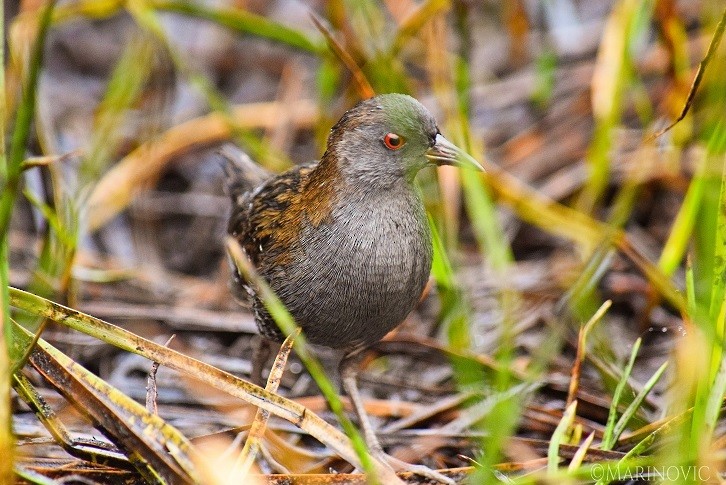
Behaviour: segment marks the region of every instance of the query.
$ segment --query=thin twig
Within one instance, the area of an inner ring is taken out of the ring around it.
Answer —
[[[726,24],[726,9],[724,9],[720,20],[717,26],[706,54],[699,64],[698,70],[690,88],[688,95],[681,112],[677,119],[665,128],[650,137],[649,141],[659,137],[674,127],[678,123],[683,120],[689,111],[695,97],[696,92],[699,87],[706,69],[718,48],[720,44]]]
[[[63,154],[57,155],[36,156],[27,158],[21,162],[21,170],[24,171],[32,168],[48,166],[52,164],[60,163],[72,157],[84,155],[84,150],[80,149],[77,149]]]
[[[157,399],[158,395],[156,379],[156,376],[160,363],[155,360],[152,364],[147,381],[146,407],[147,411],[153,414],[157,415],[158,413]],[[175,336],[173,333],[164,345],[167,348]]]
[[[367,79],[365,75],[354,59],[332,35],[332,33],[322,23],[316,16],[311,14],[312,21],[325,38],[330,48],[333,52],[348,69],[352,74],[358,89],[358,92],[362,99],[367,99],[375,96],[375,91]]]
[[[587,336],[596,323],[600,321],[612,304],[611,300],[606,300],[593,315],[585,325],[581,327],[578,336],[578,344],[576,352],[576,357],[572,369],[566,405],[568,406],[574,401],[578,391],[581,371],[581,366],[585,356]]]
[[[250,468],[261,448],[261,442],[265,432],[267,423],[270,415],[269,411],[258,408],[243,449],[238,458],[235,469],[239,468],[240,472],[239,475],[235,472],[233,476],[246,476],[249,472]],[[277,392],[290,353],[293,347],[294,339],[300,334],[299,327],[295,332],[289,335],[282,344],[276,357],[269,375],[265,389],[270,392]]]

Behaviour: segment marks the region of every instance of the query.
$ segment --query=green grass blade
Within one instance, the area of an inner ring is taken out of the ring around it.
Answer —
[[[610,450],[617,438],[615,436],[615,430],[617,414],[617,410],[623,391],[632,372],[635,360],[642,342],[639,337],[634,343],[629,360],[623,372],[623,374],[614,392],[602,441],[601,448],[606,450]]]
[[[721,199],[723,167],[724,160],[723,155],[726,150],[726,124],[722,119],[715,123],[709,136],[703,161],[704,167],[703,192],[696,216],[698,223],[694,225],[693,240],[693,263],[695,297],[698,309],[706,315],[714,316],[714,312],[720,307],[720,301],[713,305],[711,299],[713,295],[719,292],[723,293],[723,286],[712,279],[719,273],[716,267],[717,262],[714,257],[718,250],[715,246],[716,242],[719,237],[717,224]],[[703,326],[704,332],[712,331]]]
[[[648,25],[653,6],[653,0],[642,1],[620,0],[613,8],[605,26],[593,77],[593,112],[596,122],[592,141],[586,158],[590,169],[590,178],[578,202],[578,206],[582,212],[591,213],[597,206],[609,182],[613,133],[621,119],[623,108],[623,101],[633,73],[631,45]]]
[[[0,456],[6,457],[0,463],[0,483],[12,483],[14,479],[13,473],[15,450],[15,442],[12,430],[11,383],[11,361],[9,345],[12,331],[10,319],[9,298],[9,269],[8,234],[5,232],[0,235],[0,306],[0,441]],[[8,170],[5,138],[6,128],[5,123],[6,117],[6,97],[2,96],[0,100],[0,178],[4,184],[7,179]],[[0,38],[5,38],[4,12],[5,4],[0,7]],[[0,93],[5,93],[5,68],[0,73]],[[0,53],[1,65],[5,66],[5,51],[1,48]]]
[[[716,214],[716,226],[713,262],[714,260],[709,313],[713,321],[720,310],[724,297],[724,291],[726,287],[726,282],[723,280],[726,275],[726,212],[726,175],[726,159],[723,159],[724,164],[721,173],[721,183]],[[723,335],[723,330],[722,328],[720,334]]]
[[[322,44],[313,40],[306,34],[301,31],[273,22],[266,18],[237,8],[213,7],[204,6],[203,4],[186,1],[162,0],[149,2],[154,9],[167,11],[209,20],[239,33],[249,34],[287,45],[305,51],[316,54],[322,53],[324,48]]]
[[[705,410],[704,422],[706,427],[705,432],[710,439],[716,427],[718,419],[720,415],[723,403],[724,396],[726,393],[726,360],[722,361],[713,383],[709,390]],[[723,319],[723,313],[721,318]],[[724,303],[726,307],[726,302]]]
[[[710,369],[714,377],[704,376],[703,379],[707,379],[708,385],[703,387],[704,395],[704,402],[699,401],[697,404],[699,410],[703,410],[703,440],[708,443],[712,439],[723,404],[723,399],[726,392],[726,360],[723,359],[724,350],[723,346],[724,338],[724,326],[726,326],[726,300],[722,300],[720,310],[715,322],[716,330],[716,334],[712,343]]]
[[[647,451],[661,438],[666,436],[692,416],[693,409],[691,408],[676,415],[670,418],[660,426],[647,435],[628,451],[621,461],[624,461],[641,455]]]
[[[589,179],[577,204],[582,213],[591,213],[595,207],[607,185],[610,174],[610,154],[612,142],[612,133],[621,116],[623,95],[628,59],[626,53],[628,26],[634,12],[634,3],[622,0],[615,4],[605,26],[593,77],[593,113],[596,121],[592,139],[586,157],[590,173]]]
[[[681,263],[691,237],[703,197],[705,187],[706,169],[707,165],[704,158],[700,163],[697,171],[690,183],[689,187],[679,210],[661,254],[658,265],[666,275],[672,275]]]
[[[10,221],[17,196],[23,161],[32,121],[35,113],[36,95],[46,36],[51,20],[55,1],[49,1],[42,9],[37,28],[37,34],[32,48],[27,71],[27,76],[22,85],[21,101],[14,122],[14,127],[8,155],[6,149],[4,120],[8,119],[6,111],[4,72],[0,75],[0,92],[4,98],[1,103],[0,116],[1,121],[0,150],[0,293],[1,304],[0,329],[2,336],[0,340],[0,454],[3,458],[0,465],[0,483],[13,483],[14,449],[14,439],[11,426],[10,389],[11,361],[19,355],[14,349],[10,316],[9,293],[9,252],[8,241]],[[4,5],[3,16],[0,20],[0,31],[4,32]],[[3,53],[3,69],[5,69],[4,57]]]
[[[81,187],[98,179],[108,165],[116,151],[121,138],[120,130],[129,111],[139,99],[145,87],[150,80],[149,75],[152,71],[155,52],[159,47],[149,35],[141,35],[133,39],[125,48],[110,77],[103,97],[97,108],[93,131],[87,153],[79,170],[80,182]]]
[[[668,366],[668,362],[665,362],[659,367],[653,375],[646,383],[643,389],[642,389],[624,412],[614,427],[610,440],[611,440],[610,449],[615,444],[631,419],[637,411],[639,407],[660,378]]]
[[[22,192],[25,197],[43,216],[62,242],[60,243],[70,246],[75,246],[76,240],[74,232],[64,225],[57,213],[50,206],[39,199],[33,193],[26,189]]]
[[[79,17],[84,17],[97,20],[107,18],[117,14],[123,7],[127,0],[78,0],[73,2],[64,2],[55,9],[53,16],[53,25],[73,20]]]
[[[465,196],[465,205],[471,221],[471,225],[482,252],[495,270],[503,271],[509,267],[514,258],[508,243],[504,237],[504,233],[499,222],[492,198],[478,173],[470,170],[461,170],[461,178]]]
[[[549,49],[547,49],[538,56],[535,63],[536,83],[536,87],[531,96],[532,101],[541,109],[545,109],[552,98],[555,86],[558,60],[555,52]]]
[[[4,167],[2,185],[0,192],[0,234],[6,234],[17,194],[25,151],[30,132],[31,125],[35,112],[37,86],[41,67],[46,36],[50,23],[55,2],[54,0],[47,3],[43,10],[38,26],[37,34],[27,69],[27,76],[22,86],[22,99],[16,114],[7,162]]]
[[[513,389],[512,363],[515,357],[515,312],[520,296],[506,281],[511,269],[514,258],[508,241],[499,220],[489,184],[490,177],[472,170],[461,170],[460,174],[466,211],[482,258],[491,266],[501,279],[497,293],[502,320],[497,352],[495,356],[498,366],[494,388],[504,397]],[[466,18],[469,10],[465,7],[455,8],[455,26],[460,38],[458,55],[452,60],[451,75],[456,97],[449,122],[451,135],[455,142],[468,153],[483,157],[484,147],[473,134],[470,123],[472,112],[471,90],[472,86],[472,68],[470,64],[473,33]],[[496,403],[482,421],[481,428],[488,432],[481,442],[482,454],[481,466],[472,478],[473,482],[496,482],[489,469],[499,461],[510,437],[514,434],[524,404],[522,396],[514,395]]]
[[[547,458],[547,469],[548,473],[552,473],[556,472],[559,466],[559,449],[561,444],[567,440],[567,436],[576,415],[577,401],[573,401],[566,409],[549,442]]]
[[[461,176],[465,205],[481,252],[486,255],[487,259],[496,271],[503,272],[509,267],[514,259],[512,252],[496,213],[495,205],[489,191],[480,173],[472,170],[461,170]],[[469,121],[471,102],[469,98],[471,83],[470,69],[467,63],[462,60],[455,64],[455,80],[457,99],[457,119],[454,120],[459,128],[454,134],[454,142],[458,144],[468,153],[484,154],[483,147],[475,145]]]
[[[470,330],[470,319],[471,309],[458,282],[433,218],[429,214],[429,225],[431,229],[434,252],[432,267],[432,273],[440,296],[441,304],[439,319],[446,334],[448,344],[455,354],[458,353],[465,354],[471,350],[472,336]],[[457,381],[463,389],[481,383],[484,377],[480,368],[471,365],[467,358],[454,357],[452,353],[451,361]]]
[[[686,292],[686,300],[688,312],[687,314],[692,318],[696,315],[697,308],[695,286],[693,266],[689,257],[686,264],[685,275],[686,286],[685,284]]]
[[[55,1],[50,1],[43,9],[39,19],[37,34],[31,53],[25,81],[22,85],[21,101],[16,114],[9,154],[3,169],[0,191],[0,254],[3,258],[3,268],[1,278],[2,290],[3,321],[8,323],[10,314],[8,305],[9,297],[8,291],[7,258],[8,251],[7,244],[7,235],[11,217],[17,196],[25,151],[30,133],[30,128],[35,112],[36,94],[43,56],[43,48],[55,5]],[[12,338],[9,327],[5,325],[4,332],[6,342],[11,342]],[[15,360],[20,355],[14,355],[11,350],[11,360]]]
[[[596,324],[600,322],[612,304],[612,300],[606,300],[585,324],[579,328],[575,359],[572,366],[570,382],[568,392],[567,403],[573,402],[578,394],[581,374],[581,368],[584,361],[588,345],[588,338],[590,331],[594,328]]]
[[[599,302],[596,296],[596,289],[602,278],[610,267],[616,254],[615,250],[605,243],[603,243],[592,252],[584,267],[580,272],[576,280],[570,287],[567,293],[568,298],[568,302],[574,314],[581,320],[589,319],[597,310]]]

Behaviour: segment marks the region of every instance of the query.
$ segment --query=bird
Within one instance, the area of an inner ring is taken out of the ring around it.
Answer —
[[[484,171],[478,162],[443,136],[433,116],[419,101],[408,95],[393,93],[379,95],[362,101],[344,113],[330,131],[324,153],[319,161],[298,165],[280,174],[271,174],[243,154],[239,156],[226,155],[225,177],[232,208],[228,223],[228,233],[238,243],[257,271],[284,304],[310,343],[339,350],[344,356],[340,364],[340,378],[358,416],[371,453],[384,453],[364,412],[355,377],[355,357],[399,325],[416,306],[429,279],[432,262],[432,238],[422,198],[415,185],[415,177],[420,170],[433,165],[451,165]],[[230,287],[237,300],[251,307],[260,334],[269,341],[280,342],[285,338],[254,289],[233,266]]]

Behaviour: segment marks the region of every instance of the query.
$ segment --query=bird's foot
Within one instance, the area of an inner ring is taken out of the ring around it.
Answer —
[[[356,369],[354,365],[356,354],[352,354],[344,358],[340,365],[340,373],[343,386],[357,415],[370,455],[382,463],[386,464],[394,471],[400,471],[409,472],[448,485],[456,485],[453,480],[434,470],[422,465],[414,465],[393,457],[384,451],[369,420],[364,404],[359,392],[356,379]]]
[[[375,458],[391,467],[395,472],[409,472],[446,485],[456,485],[456,482],[452,479],[435,470],[423,465],[414,465],[394,457],[388,454],[379,447],[376,449],[371,449],[370,452]]]

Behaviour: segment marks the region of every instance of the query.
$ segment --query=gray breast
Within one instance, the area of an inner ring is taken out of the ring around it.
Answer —
[[[375,342],[400,323],[415,306],[427,281],[431,266],[432,254],[430,234],[421,201],[411,188],[407,187],[379,196],[357,197],[352,196],[336,205],[331,218],[334,222],[313,228],[309,226],[301,235],[301,257],[297,257],[270,282],[312,343],[338,348]]]

